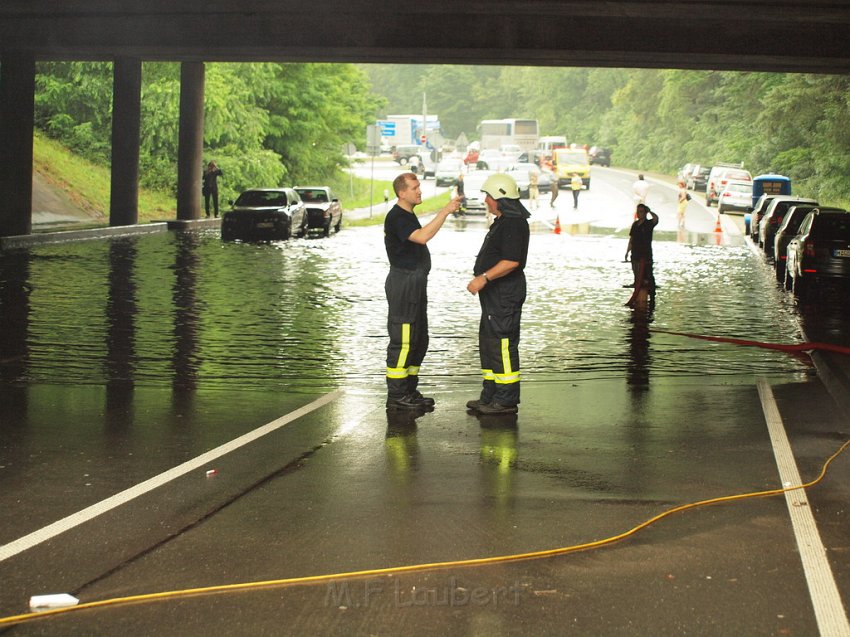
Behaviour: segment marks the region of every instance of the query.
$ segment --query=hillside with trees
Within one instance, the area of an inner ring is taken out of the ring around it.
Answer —
[[[850,202],[850,76],[827,75],[631,69],[445,66],[362,65],[375,87],[386,100],[386,113],[421,113],[422,97],[425,93],[429,112],[438,114],[447,137],[453,138],[462,133],[475,140],[477,123],[484,118],[533,117],[540,121],[541,134],[564,134],[570,141],[612,147],[615,165],[674,174],[684,163],[743,162],[754,174],[775,171],[792,177],[796,191],[833,203]]]

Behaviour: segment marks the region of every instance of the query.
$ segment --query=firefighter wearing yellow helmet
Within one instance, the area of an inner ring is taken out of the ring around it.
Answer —
[[[508,175],[499,173],[490,175],[481,187],[488,210],[495,218],[484,240],[473,269],[474,276],[466,287],[469,292],[478,295],[481,307],[481,318],[479,328],[479,347],[483,382],[479,399],[467,402],[467,408],[475,413],[488,415],[517,414],[520,398],[520,367],[518,347],[522,306],[526,296],[526,282],[524,274],[529,242],[528,210],[521,203],[519,190],[514,179]]]

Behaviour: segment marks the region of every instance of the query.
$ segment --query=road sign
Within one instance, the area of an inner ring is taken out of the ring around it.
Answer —
[[[376,123],[380,130],[380,135],[383,137],[394,137],[396,134],[396,122],[392,121],[382,120],[378,120]]]

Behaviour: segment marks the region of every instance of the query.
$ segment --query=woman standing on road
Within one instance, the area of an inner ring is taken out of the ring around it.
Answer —
[[[685,224],[685,211],[690,198],[683,180],[678,180],[678,195],[677,212],[678,228],[684,228]]]

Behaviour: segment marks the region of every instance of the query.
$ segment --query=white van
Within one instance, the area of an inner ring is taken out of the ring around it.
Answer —
[[[554,149],[567,147],[567,140],[565,136],[545,136],[539,138],[538,143],[537,150],[544,151],[551,153]]]

